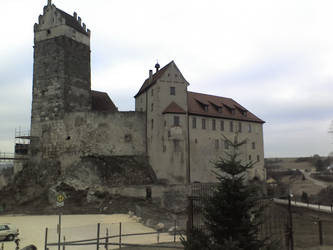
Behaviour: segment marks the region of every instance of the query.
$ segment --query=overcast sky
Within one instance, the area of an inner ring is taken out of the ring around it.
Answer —
[[[188,0],[170,0],[166,1],[150,0],[98,0],[94,1],[80,0],[53,0],[54,5],[72,15],[75,10],[91,31],[91,49],[92,89],[107,92],[120,110],[134,110],[134,96],[153,67],[157,59],[162,67],[173,59],[190,85],[188,90],[233,98],[266,122],[264,128],[265,157],[277,157],[308,156],[315,154],[326,155],[333,150],[333,134],[328,134],[328,130],[333,119],[333,14],[333,1],[299,0],[231,0],[208,0],[204,1]],[[48,0],[1,0],[0,79],[0,151],[13,152],[15,128],[29,129],[30,125],[33,53],[33,25],[37,20]]]

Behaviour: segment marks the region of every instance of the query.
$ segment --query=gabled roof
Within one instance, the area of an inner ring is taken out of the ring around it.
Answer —
[[[79,32],[84,34],[87,35],[87,33],[77,20],[74,17],[60,9],[56,8],[56,9],[61,15],[65,20],[66,25],[67,25],[73,28]]]
[[[97,111],[101,111],[114,112],[118,111],[118,109],[114,104],[110,98],[107,93],[103,92],[96,91],[92,90],[91,92],[92,98],[92,110]]]
[[[157,81],[165,72],[168,68],[169,67],[172,65],[179,71],[179,73],[183,79],[185,79],[175,63],[176,62],[172,61],[166,65],[154,74],[153,73],[151,82],[149,82],[149,78],[146,79],[138,92],[134,97],[136,97],[135,98],[141,94],[146,91],[157,82]],[[188,84],[189,83],[185,80],[186,84]]]
[[[174,102],[171,102],[165,109],[162,113],[163,114],[169,113],[178,114],[186,114],[186,111],[179,106],[179,105]]]
[[[249,121],[253,122],[264,123],[264,121],[259,118],[242,106],[232,99],[230,98],[216,96],[199,93],[191,92],[187,92],[188,102],[188,113],[194,115],[206,116],[236,120]],[[216,106],[223,106],[222,112],[219,112]],[[208,106],[208,110],[205,110],[200,103],[202,103]],[[232,112],[228,109],[233,109],[234,111]],[[246,111],[245,113],[240,111]]]
[[[155,84],[157,80],[161,77],[166,70],[173,62],[172,60],[170,63],[166,65],[154,74],[152,76],[152,80],[150,84],[149,82],[149,78],[146,79],[138,92],[134,97],[136,98],[138,96],[142,93],[149,89],[149,88]]]

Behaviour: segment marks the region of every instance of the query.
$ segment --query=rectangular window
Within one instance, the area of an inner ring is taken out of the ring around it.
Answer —
[[[257,160],[259,163],[260,159],[260,156],[258,154],[257,156]]]
[[[151,95],[152,97],[154,93],[154,89],[151,89]]]
[[[179,152],[180,150],[180,145],[179,140],[173,140],[174,148],[174,152]]]
[[[252,142],[252,149],[255,149],[255,142]]]
[[[215,139],[215,149],[219,149],[219,139]]]
[[[248,124],[248,132],[251,133],[252,131],[252,129],[251,124]]]
[[[192,128],[195,129],[196,127],[196,119],[194,116],[192,119]]]
[[[180,124],[179,116],[174,116],[174,126],[179,126]]]
[[[202,129],[206,129],[206,119],[202,119]]]
[[[216,121],[214,118],[212,121],[212,130],[216,130]]]
[[[224,145],[225,149],[229,149],[229,141],[225,140],[224,143]]]
[[[222,107],[218,107],[217,109],[219,113],[222,113]]]
[[[152,102],[151,107],[151,111],[153,111],[154,104]]]
[[[249,160],[251,161],[252,160],[252,156],[250,154],[249,156]]]
[[[238,132],[241,133],[242,131],[242,124],[243,123],[239,122],[238,127]]]
[[[170,87],[170,95],[176,95],[175,87]]]
[[[230,132],[233,132],[233,121],[230,121]]]
[[[153,129],[154,125],[154,119],[152,119],[151,122],[151,129]]]
[[[224,121],[222,121],[224,120],[220,121],[220,130],[223,131],[224,131]]]
[[[166,145],[163,145],[163,152],[166,152]]]

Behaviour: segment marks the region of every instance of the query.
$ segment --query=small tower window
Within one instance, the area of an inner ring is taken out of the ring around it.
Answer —
[[[233,121],[230,121],[230,132],[233,132]]]
[[[170,87],[170,95],[176,95],[176,91],[175,87]]]
[[[152,102],[151,106],[151,110],[152,112],[154,108],[154,104]]]
[[[252,149],[255,149],[255,142],[252,142]]]

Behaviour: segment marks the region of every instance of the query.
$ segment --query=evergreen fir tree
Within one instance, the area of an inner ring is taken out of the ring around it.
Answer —
[[[246,183],[247,171],[254,166],[254,162],[243,162],[240,158],[239,148],[246,142],[244,141],[239,143],[236,136],[233,143],[225,137],[231,147],[231,152],[226,152],[227,158],[221,158],[214,164],[216,169],[215,173],[218,180],[218,184],[216,189],[212,196],[206,201],[205,210],[206,225],[211,235],[212,244],[220,247],[220,249],[225,249],[226,245],[235,245],[231,249],[257,250],[264,246],[264,242],[258,239],[257,234],[260,223],[260,216],[263,209],[258,207],[258,189],[253,186]]]

